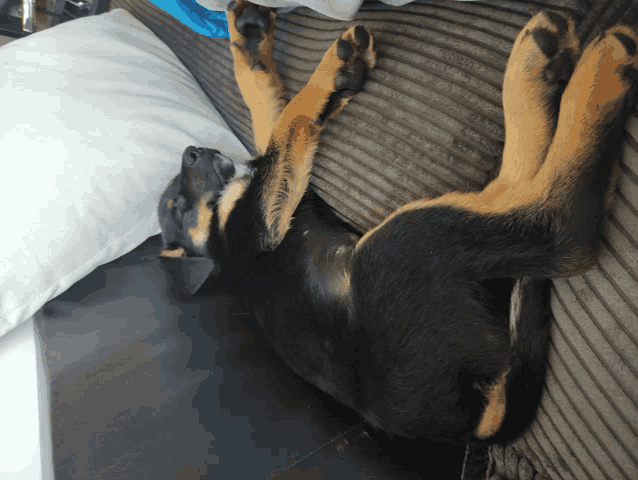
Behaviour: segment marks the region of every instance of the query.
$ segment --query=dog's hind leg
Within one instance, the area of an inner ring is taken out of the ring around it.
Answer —
[[[557,13],[546,11],[535,15],[517,37],[508,61],[503,88],[503,101],[506,140],[500,174],[486,190],[501,193],[507,189],[524,189],[541,167],[545,159],[555,132],[561,97],[578,59],[580,47],[573,20]],[[547,296],[548,280],[516,279],[513,297],[524,304],[525,310],[518,313],[514,307],[510,313],[510,338],[513,346],[510,364],[496,382],[485,389],[486,399],[485,409],[475,430],[476,437],[484,440],[490,437],[504,441],[516,436],[532,421],[541,393],[549,339],[550,316],[547,310],[548,300]]]
[[[275,27],[275,13],[269,8],[255,5],[242,0],[237,0],[228,5],[226,14],[229,28],[230,44],[234,65],[235,77],[244,100],[249,108],[251,116],[255,145],[260,156],[265,153],[274,123],[286,104],[283,93],[283,86],[272,57],[273,35]]]
[[[505,122],[505,144],[499,180],[511,185],[530,181],[544,161],[555,132],[560,100],[578,58],[580,48],[573,21],[557,13],[547,11],[536,14],[518,35],[509,58],[505,74],[503,88],[503,103]]]
[[[595,260],[602,239],[605,205],[624,131],[624,124],[635,96],[638,77],[638,33],[634,28],[624,25],[617,25],[608,30],[596,39],[585,49],[562,98],[557,128],[545,162],[533,181],[528,194],[530,198],[537,198],[545,219],[558,234],[557,255],[560,264],[556,275],[573,275],[590,267]],[[521,203],[530,202],[526,197]]]
[[[539,211],[557,235],[557,274],[563,275],[577,273],[593,264],[602,232],[604,203],[614,164],[614,152],[618,149],[631,97],[635,92],[636,73],[638,66],[638,32],[629,27],[620,25],[609,30],[586,48],[563,95],[555,133],[545,159],[523,195],[520,204]],[[531,389],[531,385],[544,365],[550,319],[548,286],[538,284],[537,292],[533,291],[532,280],[526,279],[528,293],[540,297],[529,306],[541,310],[521,312],[520,332],[512,337],[513,345],[512,372],[508,379],[507,393],[509,420],[506,428],[489,441],[504,441],[531,420],[532,409],[521,409],[519,403],[540,398],[540,389]]]
[[[363,85],[369,70],[373,68],[376,62],[374,39],[371,32],[364,26],[354,26],[345,32],[327,51],[306,85],[289,103],[275,122],[264,159],[266,163],[262,171],[261,209],[267,229],[261,243],[264,249],[274,249],[284,237],[289,227],[292,216],[308,186],[313,159],[319,136],[327,119],[339,112]]]
[[[635,91],[638,67],[638,31],[619,24],[595,40],[585,49],[562,98],[556,132],[543,164],[531,183],[530,189],[536,199],[535,206],[557,234],[557,275],[576,274],[589,267],[595,260],[601,235],[605,199],[614,166],[614,152],[618,149],[629,104]],[[533,409],[520,408],[525,401],[537,403],[541,390],[531,386],[544,368],[549,332],[549,293],[547,285],[534,287],[531,279],[526,279],[528,294],[538,296],[521,315],[519,322],[520,331],[512,337],[512,371],[509,376],[507,390],[508,414],[504,428],[489,441],[499,443],[513,438],[532,418]],[[478,428],[477,435],[480,439],[482,431]]]

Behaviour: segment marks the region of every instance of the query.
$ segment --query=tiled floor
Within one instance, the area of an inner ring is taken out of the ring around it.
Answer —
[[[14,38],[0,35],[0,46],[4,45],[9,42],[13,40],[14,40]]]

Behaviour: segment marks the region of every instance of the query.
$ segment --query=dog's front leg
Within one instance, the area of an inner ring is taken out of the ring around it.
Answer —
[[[263,167],[260,171],[261,193],[261,210],[266,228],[262,241],[262,247],[267,250],[275,249],[283,239],[290,225],[292,216],[308,186],[313,159],[319,136],[327,119],[338,113],[362,87],[368,72],[374,67],[376,60],[373,35],[366,27],[356,26],[346,31],[327,51],[305,87],[294,97],[275,122],[265,155]]]
[[[285,106],[282,83],[272,58],[273,34],[275,27],[275,14],[270,8],[254,5],[243,0],[237,0],[228,5],[226,14],[229,27],[230,45],[233,58],[235,78],[243,98],[249,108],[251,115],[255,146],[260,156],[265,153],[274,123]]]

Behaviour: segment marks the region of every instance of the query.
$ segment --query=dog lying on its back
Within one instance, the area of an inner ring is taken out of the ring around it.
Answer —
[[[230,4],[227,14],[236,80],[250,109],[258,156],[241,169],[215,150],[190,147],[184,152],[181,174],[166,188],[159,205],[165,263],[180,274],[187,290],[194,293],[210,276],[220,274],[224,282],[238,281],[250,295],[246,299],[278,353],[297,374],[358,411],[373,426],[393,434],[457,442],[478,441],[505,442],[518,436],[533,418],[542,389],[549,338],[548,278],[581,272],[595,262],[603,230],[604,208],[613,166],[635,82],[637,32],[626,26],[614,26],[581,53],[572,20],[551,12],[537,14],[517,37],[507,67],[503,89],[506,139],[500,175],[481,192],[449,194],[406,204],[362,237],[339,218],[308,185],[314,152],[323,126],[360,90],[376,62],[374,35],[366,26],[351,27],[328,50],[306,86],[286,106],[282,85],[271,56],[275,15],[271,10],[239,1]],[[495,286],[513,287],[522,303],[515,323],[509,324],[509,304],[489,294]]]

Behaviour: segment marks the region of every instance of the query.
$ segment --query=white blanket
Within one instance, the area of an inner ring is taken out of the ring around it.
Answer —
[[[271,7],[280,8],[306,6],[325,15],[336,19],[349,20],[353,18],[363,2],[363,0],[251,0],[253,3]],[[196,0],[196,2],[210,10],[217,11],[224,10],[231,0]],[[394,6],[399,6],[411,3],[412,0],[381,0],[383,3]],[[474,0],[455,0],[458,1],[476,1]]]

